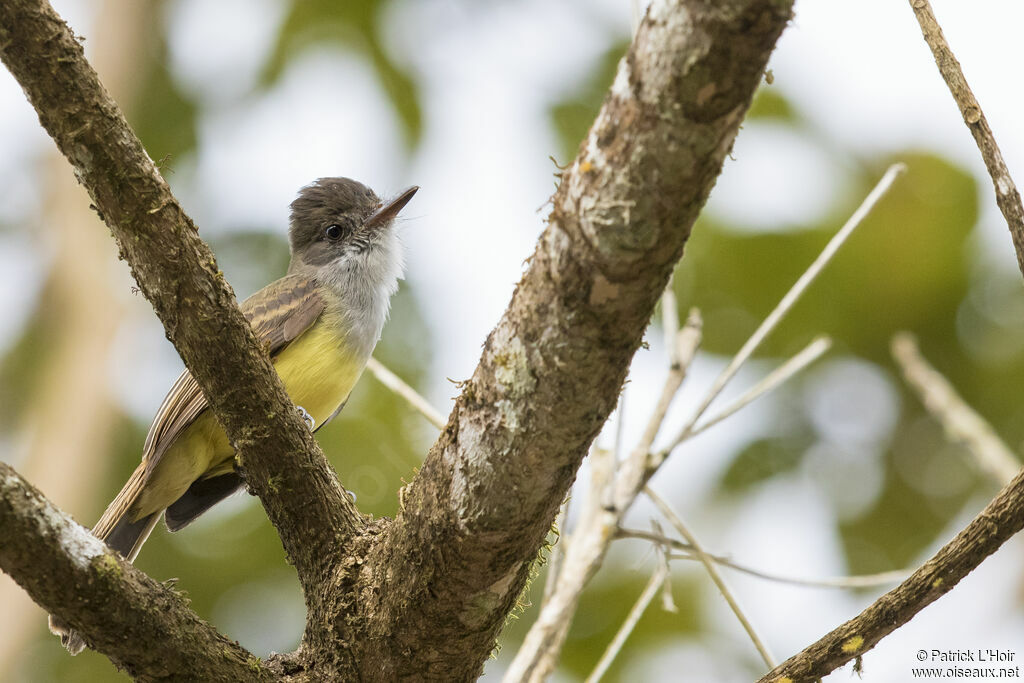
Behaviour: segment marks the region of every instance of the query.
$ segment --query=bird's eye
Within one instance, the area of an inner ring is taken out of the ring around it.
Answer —
[[[345,232],[344,228],[340,225],[336,224],[330,224],[325,230],[325,236],[332,241],[337,241],[341,239]]]

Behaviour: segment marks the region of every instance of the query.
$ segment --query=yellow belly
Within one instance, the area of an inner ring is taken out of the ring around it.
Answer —
[[[366,359],[349,352],[322,319],[274,357],[274,365],[293,402],[307,411],[319,428],[347,398],[365,366]],[[166,451],[150,476],[134,508],[137,518],[165,508],[180,497],[196,479],[228,473],[233,469],[234,452],[223,429],[210,410],[205,410]]]

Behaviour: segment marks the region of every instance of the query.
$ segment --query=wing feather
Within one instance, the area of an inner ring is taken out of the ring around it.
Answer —
[[[316,289],[316,282],[306,275],[294,274],[277,280],[250,297],[241,304],[241,310],[252,326],[257,339],[267,346],[268,353],[273,357],[312,326],[324,308],[324,302]],[[209,406],[199,385],[186,368],[178,378],[165,398],[152,423],[144,447],[143,461],[147,463],[147,472],[151,470],[172,443]]]

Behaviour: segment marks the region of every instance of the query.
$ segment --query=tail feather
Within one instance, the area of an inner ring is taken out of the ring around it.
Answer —
[[[132,521],[129,513],[144,485],[146,478],[146,470],[144,462],[135,471],[116,498],[110,504],[92,530],[93,535],[102,540],[112,549],[117,551],[130,562],[134,561],[144,543],[163,514],[161,510]],[[85,648],[86,644],[81,635],[60,618],[50,615],[49,620],[49,628],[52,633],[60,636],[62,644],[71,655],[77,655]]]
[[[175,532],[185,527],[214,505],[237,491],[244,483],[240,475],[236,471],[225,474],[195,481],[183,495],[166,509],[165,518],[166,525],[170,531]]]

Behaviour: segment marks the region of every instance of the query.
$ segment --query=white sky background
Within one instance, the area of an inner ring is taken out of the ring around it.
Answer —
[[[558,152],[545,108],[581,80],[610,37],[629,33],[630,9],[627,0],[501,3],[397,2],[390,11],[388,45],[421,75],[425,140],[410,163],[403,160],[398,124],[368,65],[335,49],[315,48],[291,66],[272,92],[243,98],[264,56],[257,52],[282,16],[277,0],[210,2],[184,0],[172,5],[172,66],[177,78],[213,102],[200,124],[199,155],[175,161],[171,184],[205,234],[272,223],[285,229],[288,205],[298,187],[321,175],[353,175],[385,195],[415,183],[423,188],[408,209],[403,231],[410,283],[433,331],[435,353],[427,395],[446,413],[454,390],[446,379],[470,376],[486,335],[501,315],[544,222],[539,208],[554,190],[550,155]],[[827,138],[846,148],[882,152],[915,145],[939,151],[985,177],[979,156],[939,75],[907,3],[888,0],[798,0],[795,21],[785,32],[770,65],[778,88]],[[810,577],[844,573],[829,506],[797,477],[768,485],[726,520],[718,510],[687,506],[719,472],[733,443],[775,419],[770,400],[693,443],[658,480],[707,545],[770,571]],[[866,681],[906,681],[917,649],[1010,648],[1024,658],[1024,623],[1018,606],[1021,542],[1012,541],[956,589],[866,656]],[[814,218],[842,183],[842,173],[806,142],[767,126],[746,126],[708,208],[759,230]],[[934,8],[1019,182],[1024,175],[1024,128],[1018,124],[1024,92],[1017,86],[1024,59],[1019,40],[1024,4],[1014,0],[935,0]],[[831,591],[782,587],[730,574],[731,583],[781,659],[859,611],[871,598]],[[30,161],[53,147],[11,76],[0,70],[0,220],[17,226],[36,210],[42,193]],[[111,367],[112,388],[140,419],[149,419],[181,365],[144,301],[127,293],[132,309]],[[46,260],[45,240],[10,231],[0,239],[0,350],[12,341],[31,306],[32,276]],[[692,680],[728,680],[738,673],[693,643],[680,643],[644,659],[633,680],[676,680],[680,671],[691,672]],[[633,442],[652,403],[663,360],[658,337],[652,334],[650,351],[639,353],[627,399],[626,443]],[[1002,267],[1015,268],[1012,248],[986,178],[982,185],[982,242]],[[721,365],[711,360],[700,363],[670,424],[678,425]],[[739,643],[725,652],[743,651],[743,634],[707,584],[718,637]],[[89,35],[93,13],[89,2],[66,0],[54,3],[79,34]],[[884,403],[894,394],[855,368],[839,368]],[[758,364],[735,380],[737,389],[748,386],[764,368]],[[488,666],[488,678],[498,674],[509,649]],[[626,552],[614,561],[639,566]],[[215,30],[229,19],[239,31]],[[158,364],[146,349],[163,348]],[[828,680],[848,680],[848,668]]]

